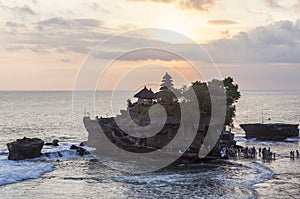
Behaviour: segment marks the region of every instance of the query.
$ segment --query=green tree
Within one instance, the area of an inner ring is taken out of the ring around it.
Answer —
[[[235,104],[239,99],[241,96],[241,95],[238,89],[238,85],[234,83],[233,79],[232,77],[228,77],[223,80],[224,87],[226,90],[226,97],[227,107],[226,116],[225,125],[232,126],[233,128],[233,120],[235,116],[236,109]]]
[[[235,116],[235,110],[236,112],[235,104],[240,97],[240,93],[238,90],[238,85],[234,83],[233,78],[228,77],[223,80],[212,79],[209,83],[197,81],[192,83],[191,87],[186,88],[182,88],[181,91],[177,91],[177,94],[181,92],[184,99],[188,101],[192,101],[197,100],[198,102],[201,116],[211,116],[211,101],[210,92],[221,92],[221,95],[224,91],[226,95],[226,116],[224,125],[233,126],[233,119]],[[223,91],[219,89],[224,89]],[[213,94],[217,96],[216,93]]]

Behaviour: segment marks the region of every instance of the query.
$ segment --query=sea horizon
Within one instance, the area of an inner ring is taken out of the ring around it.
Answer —
[[[23,196],[30,198],[38,196],[45,198],[49,197],[52,193],[58,194],[63,198],[73,197],[75,193],[83,197],[91,198],[95,194],[99,197],[121,197],[125,198],[137,196],[142,197],[158,197],[158,194],[166,197],[175,196],[188,196],[196,199],[199,195],[209,198],[250,198],[265,197],[274,194],[284,198],[281,189],[287,190],[285,194],[297,196],[300,183],[297,183],[300,173],[293,169],[299,165],[300,158],[290,159],[289,152],[300,148],[300,137],[288,139],[280,142],[268,141],[258,141],[251,139],[246,139],[244,131],[239,127],[239,123],[253,123],[261,121],[261,107],[266,108],[265,117],[272,117],[272,121],[291,122],[299,122],[300,93],[272,91],[272,95],[262,92],[244,92],[237,106],[236,116],[232,130],[238,145],[245,147],[269,148],[277,154],[276,159],[269,162],[264,161],[259,155],[254,159],[246,159],[240,157],[223,160],[212,161],[191,166],[183,164],[161,171],[136,175],[125,173],[111,169],[100,159],[96,160],[94,156],[78,156],[74,150],[70,150],[71,145],[77,145],[88,139],[88,131],[83,127],[82,118],[78,126],[74,126],[73,111],[70,102],[72,100],[71,91],[33,91],[39,95],[32,95],[30,91],[22,91],[0,92],[0,96],[4,97],[1,106],[2,115],[0,116],[2,123],[0,127],[0,170],[6,171],[0,174],[0,195],[5,198],[20,197],[19,193],[13,190],[27,190],[22,192]],[[53,139],[59,139],[59,147],[47,147],[41,152],[49,155],[37,159],[18,162],[7,160],[8,152],[6,145],[7,143],[25,137],[38,137],[50,143]],[[110,95],[111,91],[100,92],[96,96],[97,112],[104,117],[110,111],[110,107],[106,105],[105,101]],[[125,106],[126,93],[118,92],[116,100],[121,107]],[[83,111],[78,113],[83,118]],[[294,188],[290,184],[294,182]],[[271,187],[271,191],[265,187]],[[78,189],[74,190],[74,186]]]
[[[87,198],[128,199],[179,198],[190,199],[237,199],[300,198],[300,47],[300,0],[260,0],[241,2],[234,0],[125,0],[61,1],[24,0],[20,1],[0,0],[0,64],[0,199],[29,198],[45,198],[78,199]]]

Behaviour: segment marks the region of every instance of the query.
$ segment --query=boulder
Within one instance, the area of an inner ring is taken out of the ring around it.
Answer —
[[[83,142],[81,142],[79,146],[85,146],[85,143]]]
[[[70,149],[73,150],[77,150],[78,148],[79,147],[75,145],[71,145]]]
[[[53,146],[59,146],[59,143],[58,145],[59,141],[60,140],[54,139],[52,142]]]
[[[17,139],[17,140],[13,142],[7,143],[8,151],[9,149],[9,154],[8,159],[11,160],[21,160],[35,158],[41,156],[41,150],[44,144],[44,141],[40,139],[36,138],[28,138],[24,137],[23,139]]]
[[[45,143],[46,146],[59,146],[58,142],[59,144],[59,140],[55,139],[51,142],[53,143]]]
[[[84,148],[80,147],[78,147],[77,150],[77,154],[81,156],[85,155],[86,151]]]
[[[76,150],[77,154],[81,156],[90,154],[89,151],[88,151],[85,149],[81,147],[75,145],[71,145],[70,149],[72,150]]]

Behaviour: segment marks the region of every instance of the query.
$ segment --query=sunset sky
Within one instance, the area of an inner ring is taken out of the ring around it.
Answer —
[[[37,0],[23,1],[8,1],[0,1],[0,90],[72,90],[79,70],[91,51],[100,43],[114,35],[142,28],[155,28],[171,30],[184,35],[201,45],[210,55],[216,64],[222,77],[232,76],[242,90],[299,90],[300,84],[300,0],[249,0],[245,1],[235,0],[113,0],[90,1],[76,0],[69,1],[65,0],[41,1]],[[159,54],[154,58],[133,57],[128,60],[121,60],[118,64],[119,70],[112,70],[109,77],[113,78],[115,73],[122,73],[123,67],[132,67],[143,64],[161,64],[176,68],[189,77],[191,81],[195,80],[192,71],[185,71],[185,65],[182,61],[170,58],[166,58]],[[189,49],[192,55],[193,51],[188,42],[165,35],[157,35],[153,37],[144,39],[151,42],[156,41],[164,45],[168,43],[174,43],[181,48]],[[100,89],[113,89],[106,83]],[[119,41],[132,44],[130,39]],[[105,59],[109,57],[102,54],[100,59]],[[144,75],[142,71],[139,76],[142,80]],[[117,48],[113,50],[123,51]]]

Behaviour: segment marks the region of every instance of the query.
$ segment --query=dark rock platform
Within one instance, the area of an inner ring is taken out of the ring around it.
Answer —
[[[43,140],[36,138],[28,138],[24,137],[23,139],[17,139],[16,141],[8,143],[7,145],[9,152],[8,160],[20,160],[36,158],[40,156],[41,156],[41,149],[43,148],[44,142]]]

